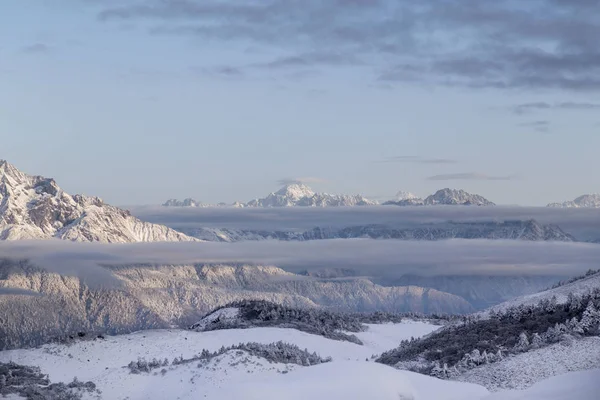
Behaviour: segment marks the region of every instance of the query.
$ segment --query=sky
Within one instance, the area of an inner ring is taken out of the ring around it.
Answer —
[[[0,159],[6,159],[25,172],[52,177],[68,192],[99,196],[113,204],[159,204],[169,198],[193,197],[203,202],[246,201],[274,192],[283,181],[303,180],[316,190],[332,193],[359,193],[375,199],[388,199],[401,189],[425,196],[442,187],[460,188],[480,194],[499,204],[543,205],[598,191],[600,108],[600,2],[596,0],[410,0],[128,0],[0,0]]]

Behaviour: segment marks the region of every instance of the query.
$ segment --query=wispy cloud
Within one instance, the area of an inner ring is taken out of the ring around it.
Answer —
[[[565,102],[555,103],[551,104],[546,102],[534,102],[530,103],[527,103],[516,105],[510,108],[514,113],[519,115],[524,114],[535,111],[544,110],[595,110],[600,109],[600,104],[595,103],[581,102]]]
[[[205,67],[194,67],[190,69],[195,72],[223,78],[241,78],[245,76],[244,72],[241,68],[232,66],[222,65],[223,66]]]
[[[35,43],[23,47],[21,50],[23,53],[30,54],[35,54],[46,53],[50,51],[50,47],[47,45],[43,43]]]
[[[402,156],[397,156],[387,157],[379,162],[391,163],[395,162],[400,163],[406,163],[429,164],[455,164],[459,161],[453,159],[441,158],[430,158],[418,156],[411,156],[406,155]]]
[[[441,181],[460,180],[487,180],[492,181],[511,180],[516,179],[516,175],[502,176],[498,176],[488,175],[480,173],[470,172],[466,172],[464,173],[459,173],[441,174],[428,177],[427,180]]]
[[[550,122],[545,120],[540,120],[536,121],[532,121],[520,123],[519,122],[518,126],[532,129],[538,132],[545,133],[549,131],[550,126]]]
[[[276,184],[280,185],[301,184],[314,184],[325,183],[329,182],[325,179],[316,177],[300,177],[298,178],[285,178],[277,180]]]

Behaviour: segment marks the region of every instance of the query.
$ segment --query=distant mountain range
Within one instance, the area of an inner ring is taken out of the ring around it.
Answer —
[[[431,241],[449,239],[494,239],[540,241],[554,241],[571,242],[577,240],[556,225],[543,225],[534,220],[515,220],[500,222],[451,222],[431,224],[424,224],[411,228],[398,228],[385,225],[363,225],[340,228],[316,227],[307,231],[287,230],[257,230],[235,229],[201,228],[177,228],[182,232],[190,236],[207,241],[233,242],[253,240],[268,240],[301,241],[331,239],[369,238],[375,239],[420,240]]]
[[[37,239],[56,238],[81,242],[102,242],[115,243],[173,241],[193,241],[197,240],[167,227],[142,221],[130,215],[128,211],[105,204],[100,198],[69,194],[63,191],[53,179],[25,174],[4,160],[0,160],[0,240]]]
[[[600,194],[587,194],[578,197],[572,201],[568,201],[561,203],[551,203],[547,205],[547,207],[566,208],[600,208]]]
[[[333,195],[325,193],[317,193],[305,184],[296,183],[287,185],[263,198],[252,200],[246,203],[233,203],[233,207],[260,207],[264,208],[277,207],[319,207],[342,206],[355,206],[378,205],[377,201],[371,200],[359,195]],[[402,206],[421,205],[466,205],[489,206],[496,204],[479,195],[470,193],[460,190],[445,188],[423,199],[409,192],[398,192],[395,200],[382,203],[386,205],[398,205]],[[168,200],[162,206],[171,207],[210,207],[215,205],[206,204],[188,197],[182,201],[175,199]],[[225,203],[221,203],[216,206],[225,206]]]
[[[261,207],[265,208],[274,207],[292,207],[296,206],[313,207],[344,206],[351,206],[374,205],[378,204],[376,201],[370,200],[360,195],[335,195],[324,193],[316,193],[311,188],[304,184],[300,183],[294,183],[286,185],[276,192],[271,193],[263,198],[255,199],[245,203],[241,203],[237,202],[232,204],[233,207]],[[169,200],[163,204],[163,206],[172,207],[208,207],[212,206],[189,198],[182,201],[174,199]],[[225,203],[221,203],[216,206],[225,206]]]

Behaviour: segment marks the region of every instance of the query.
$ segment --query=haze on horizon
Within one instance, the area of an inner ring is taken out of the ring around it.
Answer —
[[[26,173],[53,177],[67,192],[97,195],[114,204],[158,204],[169,198],[193,197],[208,203],[246,201],[276,190],[285,181],[302,180],[319,191],[362,194],[375,199],[392,197],[399,189],[425,196],[443,187],[463,188],[500,204],[540,205],[572,199],[584,193],[597,192],[600,68],[600,23],[591,0],[419,1],[365,0],[297,1],[137,0],[124,3],[112,0],[27,1],[6,2],[0,15],[0,124],[3,157]]]

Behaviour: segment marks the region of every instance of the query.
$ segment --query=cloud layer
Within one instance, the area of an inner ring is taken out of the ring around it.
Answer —
[[[600,246],[592,244],[478,240],[451,240],[435,242],[410,242],[390,240],[343,239],[320,241],[298,242],[265,241],[230,243],[154,243],[116,245],[92,243],[75,243],[63,241],[0,242],[0,250],[4,257],[16,260],[27,259],[38,266],[59,274],[82,277],[89,285],[106,285],[117,284],[108,270],[100,265],[132,265],[136,264],[179,265],[198,263],[275,265],[291,271],[316,270],[327,268],[350,268],[363,275],[381,278],[397,278],[405,274],[415,274],[424,276],[451,275],[518,276],[526,275],[559,276],[573,276],[598,265],[600,261]]]

